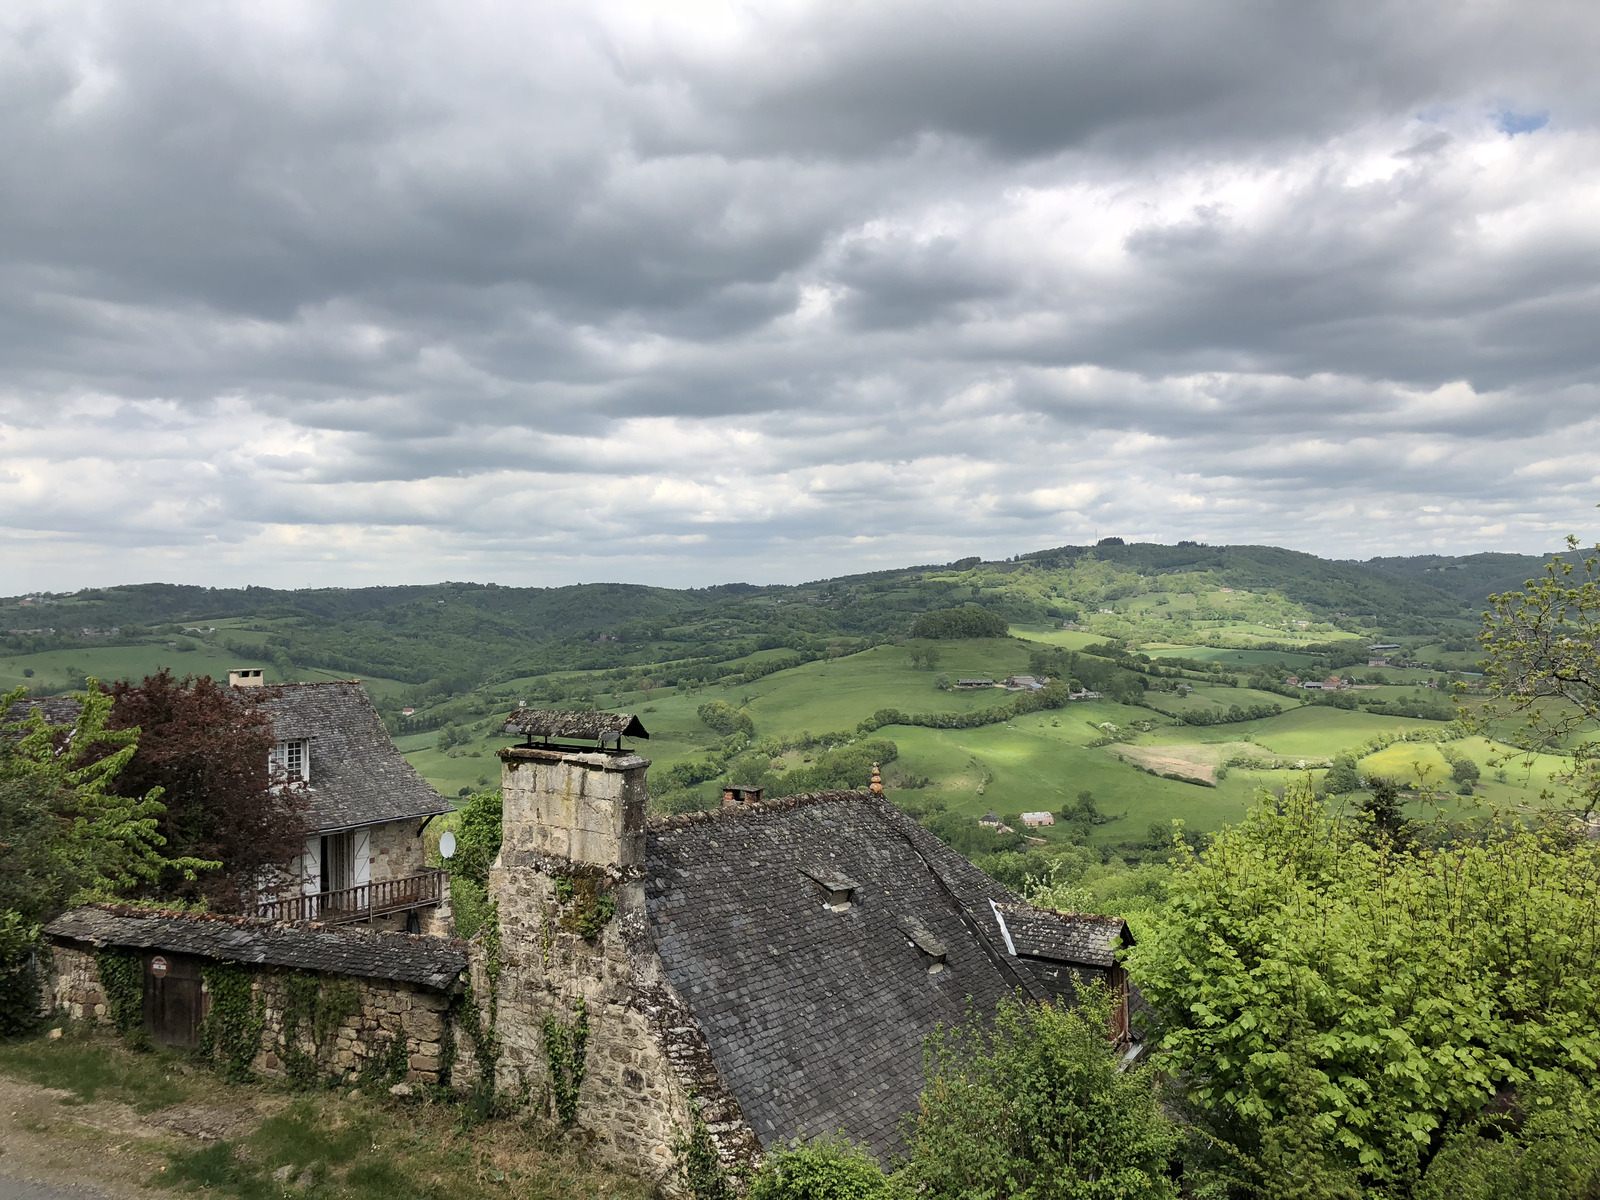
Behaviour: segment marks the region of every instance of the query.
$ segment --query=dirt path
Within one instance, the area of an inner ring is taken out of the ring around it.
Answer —
[[[261,1114],[245,1109],[181,1103],[144,1116],[119,1101],[76,1102],[71,1092],[25,1082],[7,1074],[0,1079],[0,1200],[147,1200],[176,1194],[158,1186],[145,1186],[164,1172],[168,1161],[163,1151],[183,1147],[191,1149],[254,1127]]]

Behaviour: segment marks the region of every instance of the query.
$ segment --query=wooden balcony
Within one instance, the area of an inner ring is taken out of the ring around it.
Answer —
[[[259,904],[257,916],[285,923],[311,922],[348,923],[438,905],[443,898],[445,871],[430,869],[419,874],[355,886],[341,890],[283,897]]]

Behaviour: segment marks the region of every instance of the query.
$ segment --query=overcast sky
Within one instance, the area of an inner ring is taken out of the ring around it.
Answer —
[[[1460,3],[1179,0],[673,4],[80,2],[9,0],[0,19],[0,593],[148,580],[291,585],[477,580],[509,583],[782,581],[1120,537],[1280,544],[1333,556],[1550,549],[1569,531],[1594,540],[1600,496],[1600,23],[1592,0]]]

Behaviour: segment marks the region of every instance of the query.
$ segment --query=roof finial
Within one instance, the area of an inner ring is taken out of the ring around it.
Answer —
[[[871,792],[878,795],[882,795],[884,790],[879,763],[874,762],[872,766],[872,772],[870,788]]]

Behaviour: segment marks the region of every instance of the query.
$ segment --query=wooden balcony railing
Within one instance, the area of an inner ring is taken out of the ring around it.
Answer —
[[[430,869],[419,874],[355,886],[335,891],[283,897],[258,904],[257,916],[285,923],[316,921],[338,923],[367,920],[374,917],[436,905],[442,900],[444,872],[438,869]]]

